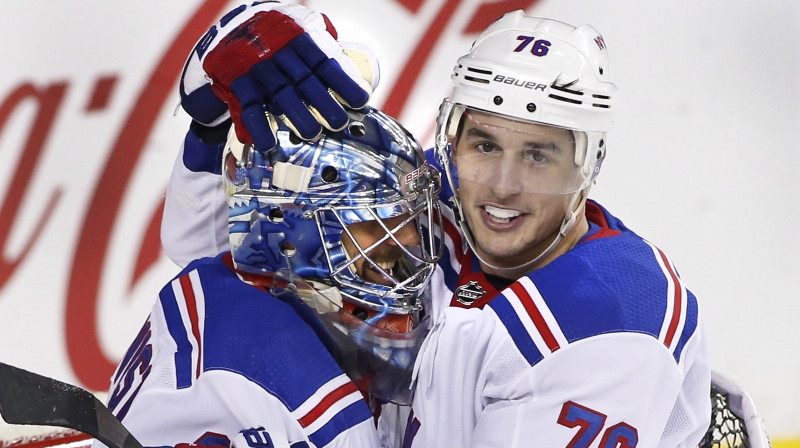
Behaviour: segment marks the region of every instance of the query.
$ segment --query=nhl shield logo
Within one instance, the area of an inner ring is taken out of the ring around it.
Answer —
[[[485,290],[479,285],[477,281],[471,281],[457,288],[455,291],[456,300],[461,303],[466,305],[470,305],[476,300],[480,298],[485,294]]]

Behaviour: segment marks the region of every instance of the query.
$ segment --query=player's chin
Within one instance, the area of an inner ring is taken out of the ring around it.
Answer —
[[[514,261],[520,257],[520,253],[514,246],[500,246],[493,245],[481,248],[485,255],[484,257],[488,260],[493,260],[492,264],[496,266],[502,266],[506,265],[511,266],[515,266],[519,264]]]
[[[524,247],[524,243],[520,240],[519,236],[510,232],[498,232],[487,229],[480,229],[474,233],[475,241],[477,246],[485,256],[496,260],[498,263],[503,264],[520,255],[520,248]]]

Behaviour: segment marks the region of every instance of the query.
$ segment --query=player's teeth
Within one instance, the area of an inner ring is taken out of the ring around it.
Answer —
[[[521,215],[521,212],[515,210],[503,209],[491,206],[485,206],[484,208],[494,222],[505,223],[510,222],[510,220],[517,217]]]
[[[391,271],[391,270],[394,265],[394,263],[392,262],[380,262],[382,263],[378,263],[381,268],[386,271]]]
[[[369,265],[370,269],[371,269],[377,272],[381,272],[377,269],[379,268],[386,272],[388,275],[392,276],[393,274],[393,268],[395,263],[393,262],[376,262],[377,267],[373,265]]]

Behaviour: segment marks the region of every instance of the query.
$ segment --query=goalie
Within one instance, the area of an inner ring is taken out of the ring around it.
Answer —
[[[425,221],[437,216],[439,176],[429,169],[420,145],[395,120],[364,104],[369,94],[320,51],[313,55],[331,68],[326,81],[341,87],[358,110],[342,107],[332,97],[318,108],[329,113],[332,102],[336,112],[325,130],[308,125],[303,116],[286,111],[290,119],[271,121],[247,118],[248,101],[237,102],[245,111],[236,115],[265,132],[254,135],[271,139],[268,148],[253,145],[249,134],[231,131],[223,145],[209,143],[208,138],[221,138],[212,131],[204,134],[197,125],[186,135],[185,150],[196,157],[188,162],[222,174],[210,183],[210,198],[224,198],[228,215],[226,245],[217,255],[197,258],[161,290],[151,313],[112,377],[107,406],[144,446],[269,447],[374,447],[379,444],[370,404],[381,402],[411,403],[409,383],[415,355],[428,329],[421,298],[441,251],[439,227]],[[296,63],[294,50],[306,51],[311,43],[289,15],[302,20],[303,7],[258,4],[235,9],[199,43],[187,67],[186,84],[190,80],[195,56],[202,54],[214,59],[216,53],[206,45],[213,40],[220,50],[246,53],[252,49],[231,31],[285,23],[289,38],[282,56]],[[196,112],[193,101],[205,101],[205,112],[223,103],[203,86],[191,91],[197,96],[184,99],[184,107]],[[325,39],[326,23],[321,20],[305,24],[320,27],[316,40]],[[231,83],[238,94],[254,87],[236,80]],[[219,70],[232,69],[230,64],[220,64]],[[317,93],[321,83],[308,88]]]

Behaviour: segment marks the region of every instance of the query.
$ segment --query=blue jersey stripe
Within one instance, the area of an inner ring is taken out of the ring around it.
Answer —
[[[128,412],[136,397],[144,384],[143,380],[137,387],[125,404],[118,410],[116,416],[120,421],[124,419]],[[148,366],[148,371],[150,368]]]
[[[186,330],[183,324],[175,296],[172,287],[172,283],[169,283],[160,293],[160,300],[169,332],[177,346],[177,350],[174,356],[175,360],[176,382],[179,389],[191,386],[192,382],[192,347],[189,341]]]
[[[318,447],[324,446],[331,442],[334,438],[357,424],[372,418],[372,416],[369,412],[363,401],[358,400],[340,411],[324,425],[316,431],[309,435],[309,439]]]
[[[516,312],[509,302],[505,295],[501,294],[489,302],[488,306],[493,309],[509,333],[517,347],[530,365],[534,365],[543,359],[543,356],[533,341],[527,330],[519,319]]]
[[[113,383],[118,382],[121,374],[125,371],[130,362],[132,357],[137,354],[138,350],[133,347],[144,338],[147,333],[151,331],[150,316],[149,314],[148,317],[134,340],[134,345],[129,348],[121,362],[119,363],[112,380]]]
[[[687,305],[686,316],[683,329],[678,342],[675,346],[673,353],[676,362],[679,362],[683,350],[686,344],[695,332],[698,324],[698,308],[695,296],[687,290]]]

